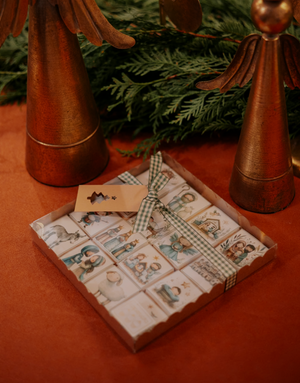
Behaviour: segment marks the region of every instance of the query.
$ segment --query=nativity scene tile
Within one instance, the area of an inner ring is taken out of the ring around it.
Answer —
[[[84,282],[88,281],[96,275],[105,270],[114,264],[112,260],[97,246],[91,240],[87,242],[67,253],[60,258],[63,263],[67,266],[67,268],[73,272],[79,281]]]
[[[239,229],[239,225],[223,212],[218,208],[213,206],[208,209],[190,220],[189,223],[203,238],[213,246],[215,246],[219,243],[225,238],[231,235],[231,234]]]
[[[120,263],[119,262],[119,266],[140,288],[144,288],[174,271],[173,267],[171,266],[169,262],[164,259],[162,255],[157,252],[151,245],[147,245],[132,255],[128,256],[125,260]]]
[[[234,266],[239,269],[246,265],[250,265],[253,261],[255,259],[264,255],[268,249],[267,247],[254,237],[243,229],[242,229],[226,240],[215,249],[220,253]]]
[[[137,250],[143,246],[147,243],[146,239],[139,233],[133,234],[133,228],[126,221],[122,220],[117,223],[118,224],[112,226],[95,237],[94,239],[112,258],[115,262],[119,262],[124,259],[132,253]]]

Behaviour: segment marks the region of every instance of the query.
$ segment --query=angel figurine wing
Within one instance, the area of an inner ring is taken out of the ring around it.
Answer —
[[[82,32],[93,45],[101,46],[104,39],[113,46],[119,49],[124,49],[132,47],[135,43],[135,41],[132,37],[125,35],[114,28],[107,20],[104,16],[95,2],[95,0],[48,0],[53,5],[58,5],[59,11],[61,16],[69,30],[73,33],[77,33]]]
[[[0,0],[0,48],[10,33],[12,33],[14,37],[18,36],[22,30],[27,17],[28,5],[34,5],[37,0]]]
[[[223,93],[229,90],[236,84],[242,87],[249,82],[252,77],[254,73],[258,56],[259,50],[259,44],[261,40],[261,36],[257,34],[253,34],[248,36],[244,39],[240,45],[236,54],[231,63],[224,73],[215,79],[211,80],[212,81],[198,82],[196,85],[197,88],[204,90],[210,90],[220,88],[220,92]]]
[[[283,75],[284,81],[289,88],[293,89],[296,87],[300,88],[300,43],[297,38],[291,35],[287,34],[282,34],[280,38],[282,53]]]

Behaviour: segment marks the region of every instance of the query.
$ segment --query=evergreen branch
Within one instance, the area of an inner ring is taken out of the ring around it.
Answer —
[[[102,47],[94,46],[82,35],[78,37],[94,96],[101,113],[102,127],[107,138],[126,129],[135,137],[150,135],[147,139],[142,140],[132,151],[119,151],[124,155],[147,155],[156,150],[164,143],[182,141],[194,135],[211,134],[215,132],[225,135],[227,131],[241,129],[251,83],[242,88],[235,87],[223,95],[217,90],[207,92],[196,89],[195,85],[197,81],[212,79],[226,70],[243,38],[251,33],[256,32],[250,17],[251,0],[201,0],[203,11],[203,22],[201,27],[193,33],[174,28],[170,22],[163,26],[159,24],[159,4],[158,0],[96,0],[102,11],[113,26],[136,39],[136,45],[130,50],[117,50],[104,41]],[[14,102],[23,100],[26,93],[27,56],[28,52],[28,24],[18,38],[9,37],[0,50],[0,88],[5,94],[0,95],[0,103]],[[289,124],[291,137],[300,134],[300,89],[292,90],[285,88]],[[289,33],[300,39],[300,29],[298,23],[293,23],[288,29]]]

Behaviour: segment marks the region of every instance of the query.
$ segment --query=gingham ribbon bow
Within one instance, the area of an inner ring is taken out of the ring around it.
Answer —
[[[149,173],[148,188],[149,192],[147,196],[143,200],[140,206],[135,223],[133,230],[133,233],[135,233],[147,230],[152,213],[154,209],[158,209],[164,207],[162,203],[158,198],[158,192],[168,183],[169,179],[168,177],[161,173],[161,167],[163,162],[161,152],[158,152],[156,155],[151,157]],[[117,177],[123,181],[129,184],[141,184],[137,179],[128,172],[126,172]]]
[[[226,277],[226,290],[234,286],[236,282],[236,269],[204,239],[198,234],[196,230],[180,217],[172,211],[166,208],[162,202],[158,198],[158,193],[167,183],[169,179],[161,173],[162,157],[161,153],[159,151],[156,155],[151,157],[149,175],[148,188],[149,192],[147,197],[142,201],[136,220],[133,231],[133,233],[147,230],[147,229],[151,215],[154,209],[159,211],[171,224],[173,226],[199,251],[210,260],[215,267]],[[133,185],[139,185],[142,183],[129,173],[128,171],[118,176],[125,183]]]

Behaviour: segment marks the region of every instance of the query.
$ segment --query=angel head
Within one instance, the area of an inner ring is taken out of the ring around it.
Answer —
[[[254,24],[257,29],[264,33],[271,34],[277,34],[282,32],[287,29],[291,22],[293,17],[293,11],[292,4],[290,0],[254,0],[252,4],[251,10],[251,14],[252,20]]]
[[[104,39],[115,47],[120,49],[131,48],[135,43],[134,39],[129,36],[123,34],[115,29],[105,18],[94,0],[47,0],[53,6],[57,6],[61,17],[68,29],[74,34],[82,32],[93,45],[101,46]],[[45,0],[10,0],[10,1],[0,1],[0,47],[11,32],[15,38],[21,33],[27,17],[28,6],[37,6],[40,2]]]

